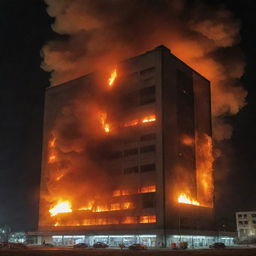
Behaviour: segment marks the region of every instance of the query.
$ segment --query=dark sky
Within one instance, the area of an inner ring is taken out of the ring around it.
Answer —
[[[0,127],[1,140],[0,145],[0,226],[7,223],[15,230],[35,230],[37,224],[38,200],[40,177],[42,129],[44,90],[49,84],[49,75],[40,69],[41,58],[40,49],[47,41],[58,37],[51,29],[50,25],[52,21],[46,12],[46,6],[42,0],[0,0],[0,29],[1,33],[0,48],[0,84],[1,88],[0,99],[0,114],[1,118]],[[256,30],[255,14],[256,10],[256,0],[240,0],[230,1],[211,1],[225,4],[242,23],[240,46],[244,53],[247,63],[246,72],[241,81],[248,92],[247,104],[238,115],[226,118],[234,126],[233,139],[222,144],[226,156],[217,161],[217,166],[227,166],[228,173],[225,179],[218,182],[217,188],[225,188],[222,194],[217,194],[217,212],[220,219],[226,216],[232,226],[234,211],[246,209],[256,209],[256,154],[255,150],[256,136],[256,106],[255,102],[256,94],[256,38],[255,34]]]

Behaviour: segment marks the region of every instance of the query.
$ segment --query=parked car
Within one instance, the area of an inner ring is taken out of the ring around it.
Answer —
[[[84,243],[79,243],[77,244],[76,244],[72,247],[75,248],[88,248],[88,244]]]
[[[142,244],[133,244],[128,247],[130,250],[143,250],[147,249],[147,246],[146,246]]]
[[[11,249],[27,249],[28,248],[25,244],[19,243],[8,243],[7,247]]]
[[[109,246],[105,243],[101,242],[97,242],[92,246],[95,248],[106,248]]]
[[[209,246],[209,248],[216,249],[222,249],[226,247],[224,243],[218,242],[219,243],[215,243]]]
[[[50,243],[44,243],[43,246],[48,247],[54,247],[54,245]]]

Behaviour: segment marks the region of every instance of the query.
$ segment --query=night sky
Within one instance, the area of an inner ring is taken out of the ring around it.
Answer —
[[[0,147],[0,225],[9,224],[13,230],[33,230],[37,229],[38,213],[38,204],[40,177],[42,129],[44,94],[45,88],[49,86],[49,75],[40,68],[41,59],[40,50],[47,41],[58,38],[58,35],[51,30],[52,19],[48,16],[44,2],[40,0],[0,0],[0,29],[1,33],[0,48],[0,83],[1,87],[0,100],[0,114],[1,118],[0,127],[1,140]],[[235,116],[225,118],[234,128],[232,140],[221,142],[224,156],[216,161],[216,167],[223,166],[217,170],[221,172],[226,165],[225,177],[218,181],[217,188],[221,188],[221,193],[217,193],[217,216],[221,223],[225,223],[228,229],[234,227],[234,212],[240,210],[256,210],[256,155],[255,151],[256,135],[256,106],[255,102],[256,94],[256,24],[255,20],[256,6],[256,1],[250,0],[243,0],[233,1],[211,1],[215,4],[223,4],[234,13],[235,17],[239,19],[242,25],[240,46],[245,56],[246,64],[246,72],[240,81],[248,92],[246,106]]]

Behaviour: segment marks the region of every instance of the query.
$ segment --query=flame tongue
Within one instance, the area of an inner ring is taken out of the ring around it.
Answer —
[[[51,215],[51,216],[55,216],[60,213],[67,213],[72,212],[71,204],[68,200],[66,201],[59,201],[54,207],[49,210],[49,211]]]
[[[195,200],[183,193],[179,195],[178,200],[179,203],[188,204],[196,205],[200,205],[198,201]]]
[[[117,76],[117,71],[115,68],[114,70],[111,74],[111,75],[108,80],[108,83],[109,87],[112,87],[114,83]]]

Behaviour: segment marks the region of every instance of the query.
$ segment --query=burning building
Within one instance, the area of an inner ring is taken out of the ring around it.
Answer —
[[[39,233],[44,239],[52,239],[55,244],[66,244],[85,241],[91,244],[96,241],[103,241],[115,245],[119,243],[145,242],[150,246],[169,245],[178,237],[183,239],[187,235],[201,235],[212,228],[214,208],[213,164],[211,130],[211,115],[210,82],[173,55],[165,46],[159,46],[153,50],[124,61],[113,67],[106,68],[57,86],[50,87],[46,91],[42,169],[39,226]]]

